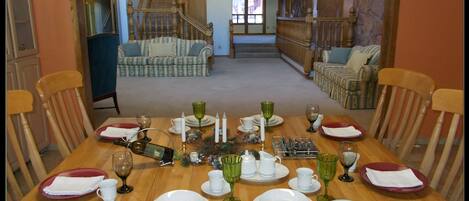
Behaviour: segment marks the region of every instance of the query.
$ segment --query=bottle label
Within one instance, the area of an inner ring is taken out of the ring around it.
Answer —
[[[148,143],[146,146],[143,154],[145,155],[159,160],[163,156],[164,152],[164,147],[161,147],[157,145]]]

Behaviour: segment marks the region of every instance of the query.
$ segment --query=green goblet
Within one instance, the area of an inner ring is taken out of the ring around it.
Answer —
[[[323,195],[318,195],[317,200],[318,201],[329,201],[334,199],[333,197],[328,195],[327,192],[328,183],[335,177],[336,171],[336,167],[338,159],[338,156],[333,154],[324,153],[320,153],[318,156],[318,166],[317,168],[319,173],[319,177],[323,180],[325,187],[325,194]]]
[[[235,197],[234,196],[234,186],[235,182],[239,181],[241,173],[241,165],[242,159],[239,155],[233,154],[229,154],[227,155],[226,155],[221,158],[223,174],[224,178],[230,185],[231,190],[230,195],[230,196],[225,198],[224,201],[240,201],[240,199]]]
[[[274,103],[270,101],[262,101],[261,104],[261,110],[263,114],[263,116],[266,120],[265,127],[267,129],[269,128],[268,123],[269,123],[269,119],[273,116],[274,107]]]
[[[205,104],[207,104],[203,101],[196,101],[192,103],[193,108],[193,112],[194,116],[198,119],[199,125],[199,130],[201,130],[201,121],[203,118],[205,114]]]

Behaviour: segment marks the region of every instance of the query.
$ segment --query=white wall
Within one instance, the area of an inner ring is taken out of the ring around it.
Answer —
[[[278,4],[278,0],[267,0],[266,5],[266,33],[275,33],[276,31],[276,17]]]
[[[232,0],[207,0],[207,23],[213,22],[214,35],[213,33],[214,43],[214,55],[229,55],[229,21],[231,17]]]

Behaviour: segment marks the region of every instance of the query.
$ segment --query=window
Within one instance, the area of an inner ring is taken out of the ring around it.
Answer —
[[[233,0],[232,11],[232,20],[234,24],[262,24],[264,21],[264,6],[263,4],[264,0]]]

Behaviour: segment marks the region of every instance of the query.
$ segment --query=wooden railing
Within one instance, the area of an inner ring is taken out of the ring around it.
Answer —
[[[134,8],[131,0],[127,0],[127,7],[129,34],[129,40],[141,40],[165,36],[172,36],[184,39],[197,40],[204,40],[213,45],[213,24],[203,25],[183,13],[182,8],[178,8],[175,0],[172,1],[172,6],[167,8]]]
[[[350,11],[350,16],[346,18],[338,17],[312,17],[312,9],[308,8],[306,17],[277,17],[277,29],[276,34],[277,42],[276,40],[277,46],[281,52],[299,64],[303,66],[304,73],[307,75],[311,70],[312,64],[320,58],[322,49],[327,49],[333,46],[344,46],[348,47],[352,46],[353,26],[356,20],[355,12],[353,8]]]
[[[230,58],[234,58],[235,57],[234,36],[234,29],[232,20],[230,18],[229,23],[229,27],[230,39],[229,39],[230,41],[229,48],[230,46],[229,53]]]

